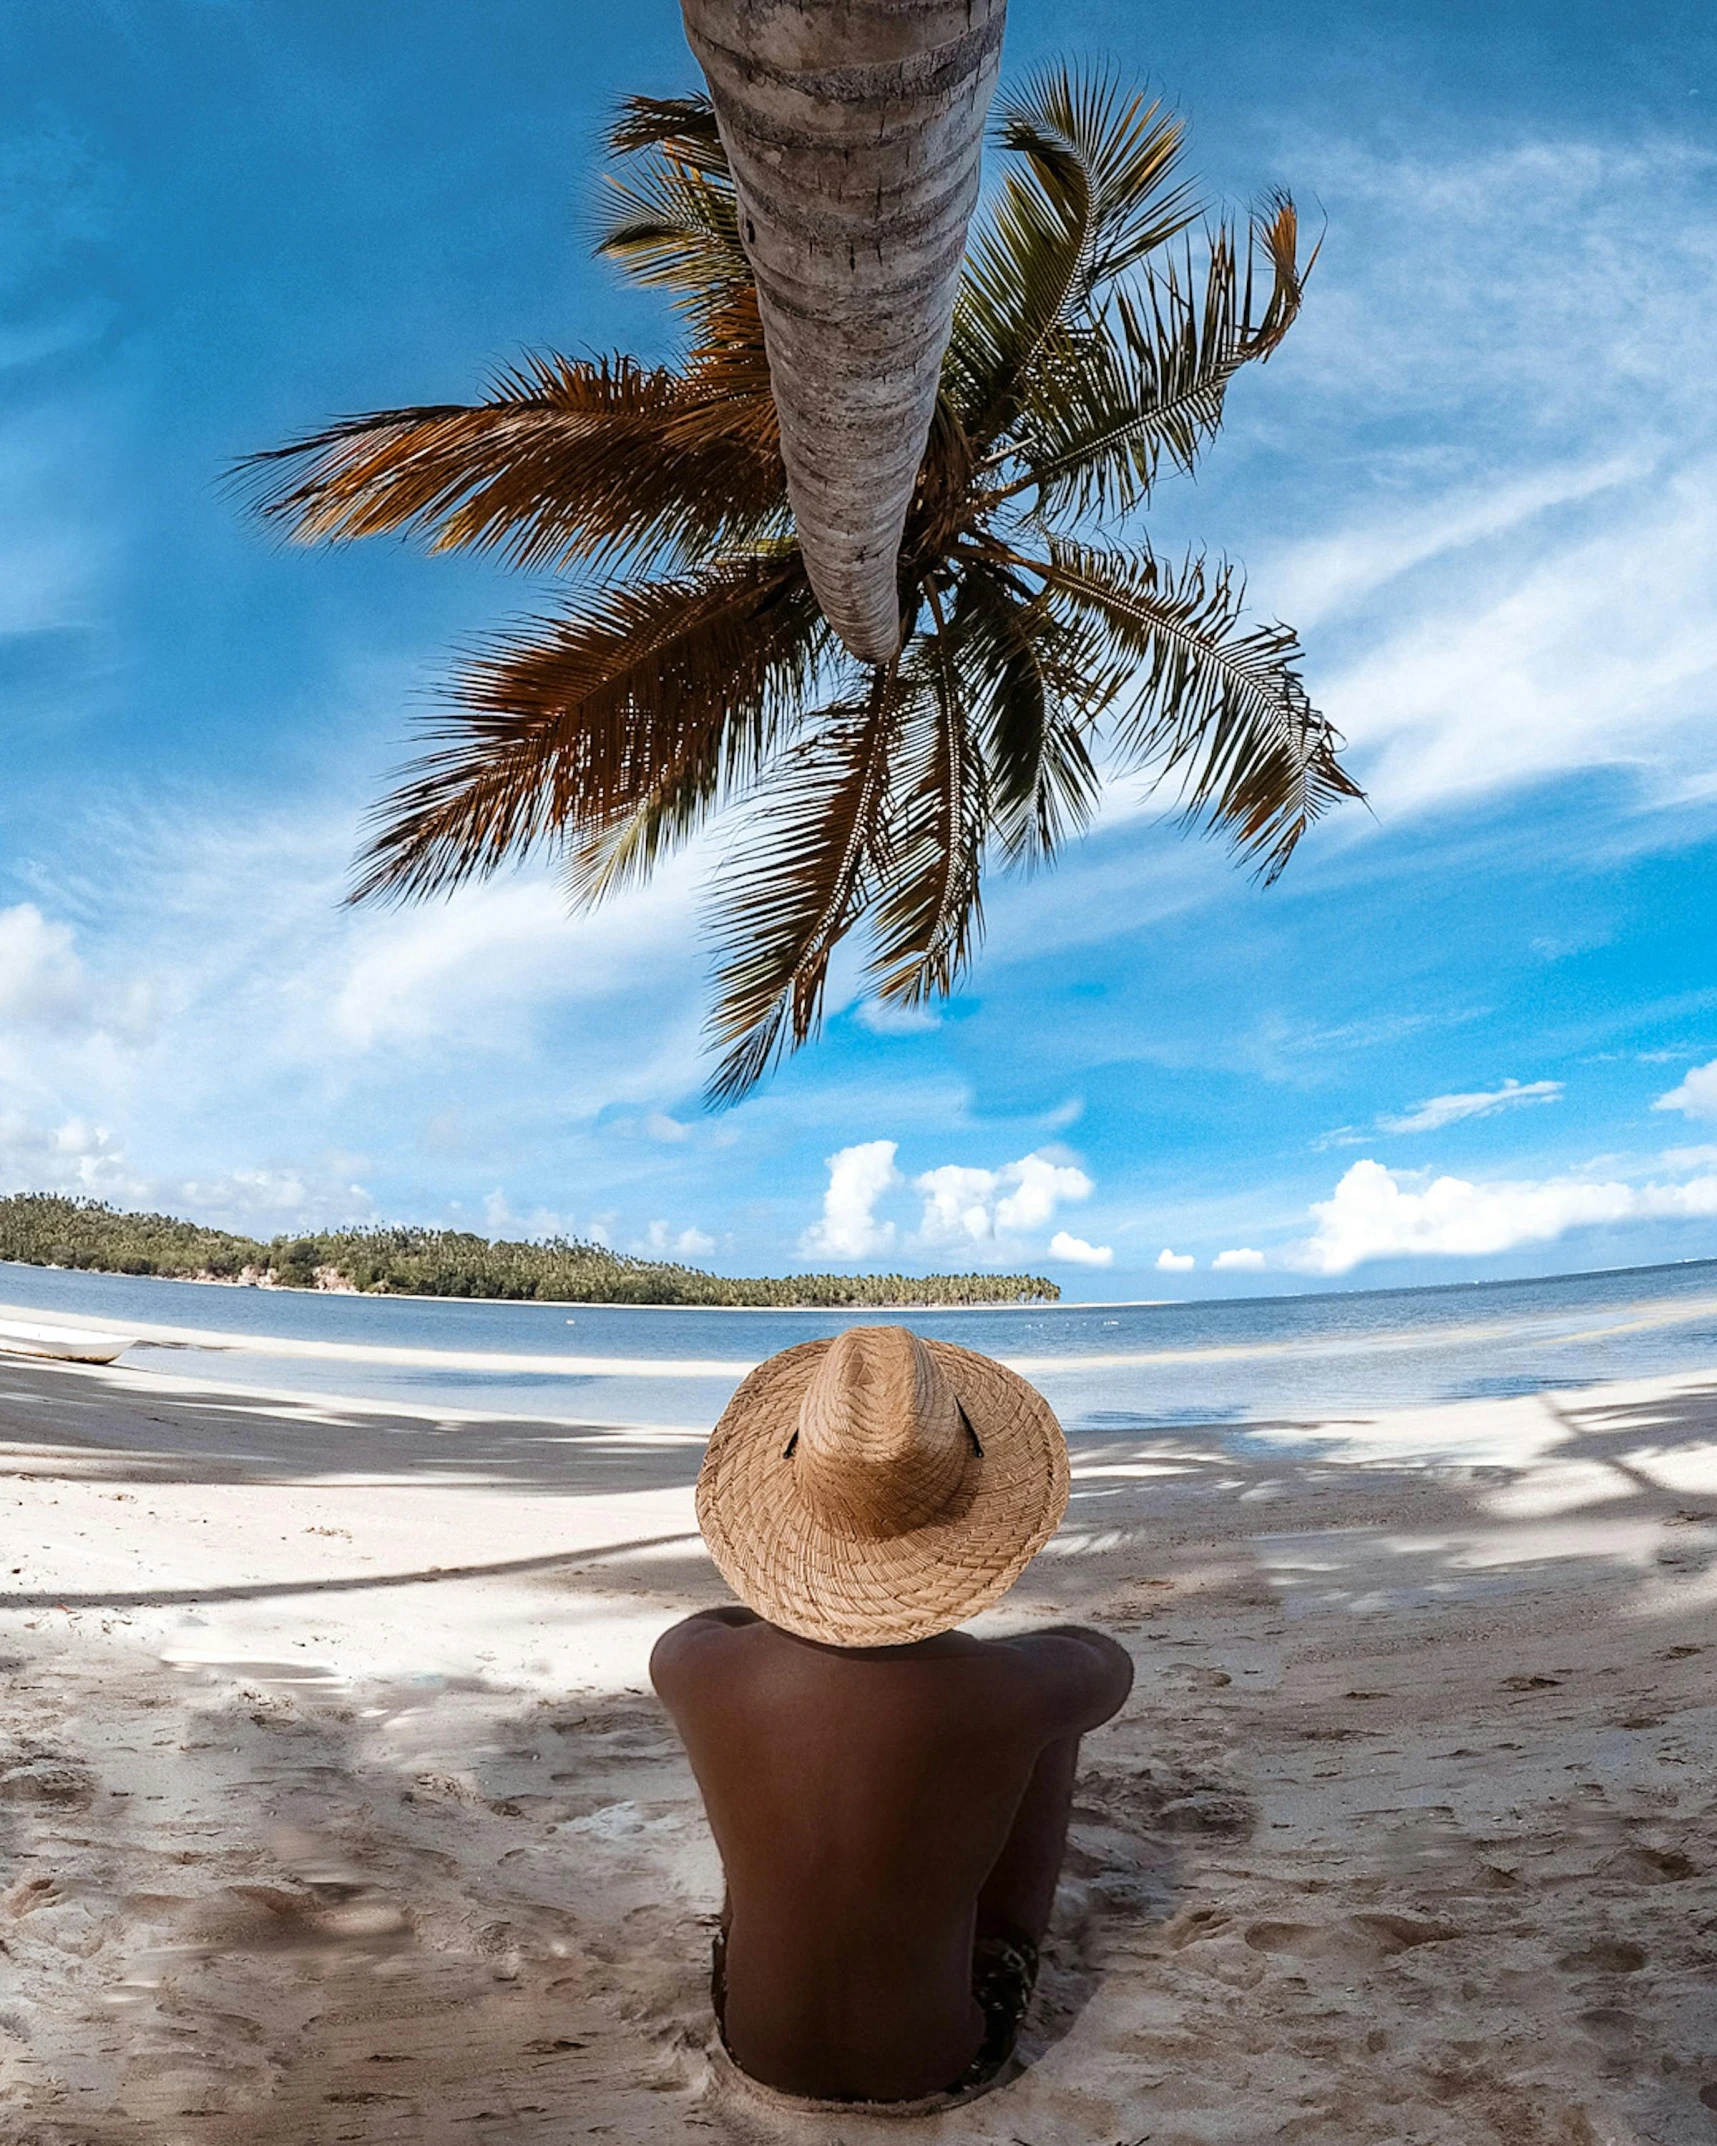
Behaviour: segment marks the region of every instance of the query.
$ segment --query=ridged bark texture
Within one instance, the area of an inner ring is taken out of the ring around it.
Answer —
[[[930,427],[970,216],[976,201],[983,133],[999,67],[1006,0],[682,0],[687,37],[707,79],[737,189],[743,243],[755,274],[790,495],[809,576],[827,620],[856,657],[880,663],[894,656],[902,638],[897,566],[904,524]]]

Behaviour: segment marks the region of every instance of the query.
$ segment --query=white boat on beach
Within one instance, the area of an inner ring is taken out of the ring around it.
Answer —
[[[0,1354],[26,1356],[76,1362],[102,1364],[111,1363],[132,1344],[133,1336],[68,1327],[56,1327],[0,1320]]]

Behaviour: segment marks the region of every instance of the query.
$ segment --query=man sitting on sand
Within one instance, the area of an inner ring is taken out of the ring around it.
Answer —
[[[1000,1597],[1057,1527],[1067,1500],[1066,1444],[1050,1408],[1026,1382],[981,1355],[879,1326],[785,1350],[747,1377],[713,1433],[698,1483],[698,1519],[718,1568],[749,1607],[712,1609],[684,1620],[658,1642],[650,1672],[689,1752],[724,1866],[728,1892],[716,1945],[713,1996],[724,2047],[743,2072],[772,2089],[818,2101],[940,2105],[986,2087],[1006,2066],[1029,1999],[1062,1859],[1080,1736],[1117,1713],[1132,1685],[1129,1655],[1101,1633],[1068,1626],[987,1642],[950,1629]]]

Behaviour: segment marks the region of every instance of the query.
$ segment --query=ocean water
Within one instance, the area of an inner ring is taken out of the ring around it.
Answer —
[[[58,1271],[0,1262],[0,1307],[66,1318],[141,1336],[121,1361],[138,1371],[244,1390],[347,1397],[419,1410],[708,1428],[749,1366],[780,1349],[858,1323],[901,1324],[1008,1361],[1044,1391],[1070,1430],[1269,1424],[1329,1414],[1527,1393],[1717,1365],[1717,1260],[1519,1281],[1148,1305],[1063,1305],[948,1312],[842,1314],[481,1302],[323,1295]]]

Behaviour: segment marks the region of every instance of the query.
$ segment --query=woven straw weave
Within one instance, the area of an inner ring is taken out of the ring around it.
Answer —
[[[744,1380],[711,1436],[696,1490],[699,1523],[713,1559],[739,1597],[771,1622],[807,1638],[844,1646],[904,1644],[949,1629],[1001,1597],[1058,1526],[1069,1494],[1065,1439],[1047,1402],[1022,1378],[979,1354],[895,1328],[860,1328],[831,1341],[808,1342],[769,1359]]]

